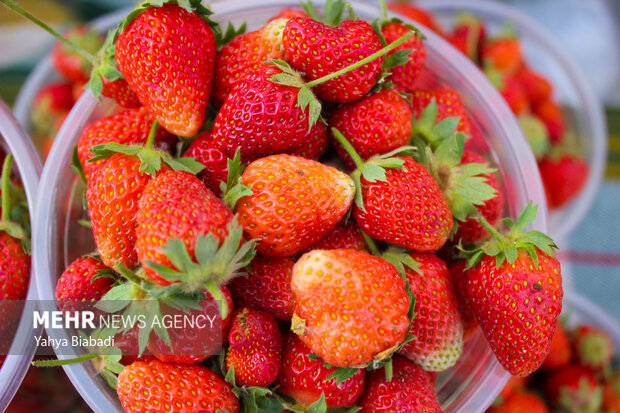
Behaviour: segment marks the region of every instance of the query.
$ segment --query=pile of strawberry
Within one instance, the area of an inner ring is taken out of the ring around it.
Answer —
[[[543,413],[558,411],[570,413],[620,413],[620,369],[613,363],[617,353],[609,333],[600,327],[584,324],[567,331],[562,323],[559,321],[552,342],[551,351],[536,374],[526,378],[516,377],[511,378],[492,407],[487,410],[488,413],[507,413],[520,412]]]
[[[445,37],[449,42],[479,66],[498,89],[518,119],[536,157],[545,188],[549,207],[554,208],[562,207],[579,195],[588,178],[589,166],[581,153],[577,135],[567,124],[563,110],[554,97],[552,84],[545,76],[529,67],[525,58],[521,42],[513,28],[509,25],[500,33],[490,36],[484,22],[472,15],[464,14],[459,17],[449,33],[442,29],[429,13],[407,3],[396,3],[390,6],[394,10],[434,30]]]
[[[103,311],[161,315],[168,304],[192,314],[213,313],[214,305],[221,317],[222,339],[199,329],[167,331],[132,328],[127,331],[96,330],[97,337],[115,336],[116,348],[94,348],[79,360],[94,359],[97,370],[115,388],[126,411],[291,412],[361,411],[366,412],[440,411],[433,383],[435,374],[454,366],[462,355],[464,342],[480,327],[502,365],[514,375],[527,375],[539,367],[548,352],[563,297],[559,262],[553,257],[554,241],[538,231],[524,231],[536,216],[537,208],[529,204],[515,221],[502,219],[503,196],[495,173],[483,156],[465,147],[474,126],[457,92],[445,87],[419,89],[426,54],[423,38],[413,27],[385,17],[370,24],[357,18],[346,2],[327,1],[323,16],[308,2],[302,10],[285,10],[255,32],[243,33],[229,25],[225,31],[209,19],[210,12],[197,1],[177,1],[141,3],[108,37],[110,50],[99,54],[114,57],[118,69],[94,69],[94,78],[123,79],[140,100],[141,107],[121,110],[88,126],[78,140],[73,165],[86,185],[85,197],[97,251],[72,262],[57,282],[56,297],[64,306],[76,301],[96,301]]]

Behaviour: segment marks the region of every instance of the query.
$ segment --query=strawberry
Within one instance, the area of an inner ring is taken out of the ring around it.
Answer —
[[[89,150],[96,145],[107,143],[132,144],[146,143],[149,132],[155,119],[147,110],[143,108],[138,109],[128,109],[113,115],[107,116],[102,118],[88,126],[82,133],[78,141],[77,148],[78,159],[84,170],[86,177],[89,177],[99,164],[103,162],[102,160],[94,162],[87,162],[94,156]],[[155,145],[165,150],[176,142],[176,138],[163,128],[158,128],[155,135]]]
[[[338,249],[334,250],[314,250],[303,255],[294,266],[291,287],[295,296],[295,312],[292,323],[292,329],[311,350],[326,362],[339,367],[363,367],[374,361],[380,361],[390,356],[404,340],[409,326],[408,312],[410,303],[404,280],[399,276],[395,267],[384,260],[361,251]]]
[[[277,379],[278,390],[294,399],[303,406],[309,406],[318,400],[324,394],[327,409],[331,409],[354,405],[364,389],[366,374],[365,370],[359,370],[351,377],[341,382],[333,376],[337,372],[337,367],[327,367],[323,361],[309,357],[311,351],[295,333],[289,332],[284,338],[284,342],[281,367]]]
[[[403,357],[393,357],[393,376],[391,380],[386,379],[386,374],[383,369],[371,371],[368,376],[365,390],[357,404],[361,407],[360,413],[419,412],[439,413],[442,411],[433,387],[428,377],[424,371]]]
[[[515,115],[522,115],[530,112],[530,105],[525,88],[517,77],[507,77],[501,81],[501,86],[498,88],[501,94]]]
[[[407,144],[410,138],[411,130],[411,111],[406,101],[396,91],[389,89],[380,89],[382,90],[363,97],[359,100],[341,106],[333,112],[329,120],[329,126],[337,129],[346,136],[351,137],[351,143],[362,159],[366,160],[374,155],[378,155],[386,153]],[[339,155],[350,169],[355,168],[355,163],[344,148],[336,140],[335,145]]]
[[[443,31],[440,26],[431,13],[409,3],[396,2],[388,4],[389,9],[402,15],[432,30],[436,33],[442,35]]]
[[[547,129],[544,123],[535,116],[531,115],[522,115],[518,117],[519,124],[537,160],[541,160],[546,155],[547,155],[550,149],[550,143]]]
[[[310,250],[315,250],[350,249],[368,252],[368,246],[360,229],[354,221],[345,222],[342,221],[339,223],[321,239],[310,247],[306,252]]]
[[[230,346],[226,355],[226,368],[229,370],[234,368],[235,381],[238,385],[247,386],[267,386],[276,380],[281,363],[282,337],[276,320],[267,312],[246,308],[241,308],[235,312],[228,337]]]
[[[549,99],[537,102],[533,108],[533,112],[546,126],[550,141],[555,144],[560,143],[564,140],[564,134],[566,127],[563,113],[559,105]]]
[[[112,81],[102,77],[102,87],[101,94],[106,97],[114,100],[119,106],[126,108],[137,108],[141,106],[141,103],[137,95],[130,87],[127,81],[121,78]]]
[[[202,132],[195,138],[183,156],[193,158],[205,166],[205,168],[198,176],[209,190],[210,190],[218,197],[222,195],[220,187],[221,183],[226,182],[228,173],[228,159],[224,154],[222,150],[218,148],[217,142],[211,139],[211,132]]]
[[[318,160],[327,150],[329,143],[329,138],[326,126],[321,122],[316,122],[306,134],[301,145],[295,148],[288,150],[287,154],[302,157],[314,160]]]
[[[545,384],[545,391],[551,403],[559,408],[559,410],[570,412],[599,412],[602,402],[602,387],[598,382],[591,371],[588,367],[570,365],[554,372],[547,380]]]
[[[251,163],[240,178],[243,185],[252,189],[241,192],[242,198],[235,197],[229,202],[239,217],[239,222],[244,229],[248,238],[258,240],[257,250],[262,254],[273,256],[289,256],[307,248],[319,240],[341,220],[351,205],[354,193],[354,185],[349,177],[336,169],[308,159],[282,154],[260,159]]]
[[[499,406],[495,406],[488,409],[486,413],[549,413],[549,410],[542,399],[534,393],[527,391],[521,391],[514,393],[506,399]]]
[[[438,257],[432,254],[424,253],[417,253],[405,254],[388,250],[383,257],[390,262],[394,260],[401,260],[402,270],[416,299],[414,310],[415,316],[411,323],[410,333],[416,338],[409,342],[400,350],[399,354],[404,356],[427,371],[442,371],[454,365],[462,353],[463,345],[463,324],[458,308],[458,302],[447,265]]]
[[[290,285],[294,261],[287,257],[270,257],[259,255],[250,263],[249,270],[242,270],[243,276],[237,277],[230,281],[228,285],[237,306],[255,308],[269,313],[278,320],[291,321],[294,309],[294,297]]]
[[[323,23],[311,18],[303,18],[299,17],[291,19],[286,23],[282,41],[285,48],[288,61],[293,69],[305,74],[306,80],[313,81],[345,68],[353,63],[365,58],[382,49],[381,41],[370,24],[361,20],[332,21],[333,16],[328,15],[324,17],[328,24]],[[313,91],[320,99],[331,102],[350,102],[358,99],[372,89],[381,76],[384,57],[380,57],[356,69],[336,78],[329,80],[314,87]]]
[[[38,91],[34,99],[31,120],[33,126],[36,132],[43,134],[50,133],[55,128],[55,124],[58,118],[65,116],[71,109],[74,103],[72,92],[72,87],[70,83],[62,83],[58,82],[47,85]]]
[[[524,392],[527,382],[527,378],[519,377],[515,376],[511,376],[493,404],[495,406],[500,405],[506,400],[513,394],[519,392]]]
[[[24,300],[27,292],[31,265],[31,256],[25,251],[21,240],[12,236],[3,229],[0,233],[0,268],[3,268],[0,272],[0,300]]]
[[[449,266],[451,279],[458,302],[459,313],[460,313],[463,324],[463,341],[466,342],[478,331],[479,325],[476,319],[470,304],[467,300],[466,290],[469,276],[468,272],[465,268],[468,262],[464,261],[456,261]]]
[[[603,372],[608,371],[612,364],[614,357],[614,343],[608,332],[602,329],[592,325],[581,325],[572,332],[574,353],[577,363],[590,368],[595,372]]]
[[[424,136],[430,135],[423,127],[427,123],[420,120],[421,116],[434,99],[435,103],[437,107],[432,120],[431,127],[436,123],[450,117],[458,117],[459,121],[456,130],[468,136],[471,135],[471,129],[470,120],[466,110],[458,94],[452,90],[445,87],[431,90],[415,90],[411,98],[412,106],[412,111],[417,121],[414,124],[413,129],[416,134]]]
[[[610,378],[606,380],[604,384],[603,397],[603,407],[604,411],[611,413],[620,413],[620,370],[616,370],[611,376]]]
[[[405,50],[412,50],[405,56],[411,60],[390,69],[391,74],[390,79],[393,84],[395,89],[402,92],[411,92],[415,89],[416,79],[424,66],[426,62],[426,51],[422,39],[422,35],[416,32],[416,35],[405,42],[388,54],[388,58],[398,52]],[[397,40],[410,31],[410,27],[396,21],[392,21],[382,24],[381,32],[387,43],[389,44]]]
[[[491,67],[498,71],[505,76],[511,76],[517,73],[523,65],[523,55],[520,41],[514,33],[508,33],[489,39],[481,45],[481,61],[484,67]]]
[[[75,260],[68,266],[60,277],[56,285],[55,298],[58,301],[87,301],[96,302],[111,288],[114,283],[114,278],[106,276],[95,277],[103,272],[110,272],[110,269],[100,261],[92,257],[84,256]]]
[[[217,106],[221,106],[234,86],[238,82],[247,74],[256,70],[263,62],[267,62],[273,59],[286,60],[286,53],[282,41],[283,32],[288,19],[277,19],[271,21],[265,26],[255,31],[238,36],[229,43],[220,49],[215,58],[212,99]]]
[[[580,192],[588,179],[589,167],[586,161],[579,156],[574,156],[567,154],[556,156],[553,154],[542,160],[539,164],[539,168],[545,189],[548,195],[551,207],[561,207],[576,197]]]
[[[482,215],[493,226],[497,225],[501,217],[503,206],[503,196],[500,190],[498,181],[494,173],[484,175],[476,175],[485,179],[485,183],[495,190],[495,196],[487,200],[481,205],[476,205],[477,213]],[[489,234],[486,229],[479,224],[474,218],[470,217],[458,224],[458,230],[453,239],[460,240],[464,243],[471,243],[481,241],[488,238]],[[464,150],[460,165],[473,164],[479,164],[488,165],[487,161],[480,155],[472,151]]]
[[[533,107],[539,102],[549,100],[552,94],[552,85],[548,80],[538,73],[524,66],[517,74],[518,79],[522,85],[528,97],[530,103]]]
[[[555,332],[552,339],[550,352],[543,363],[540,369],[547,371],[551,371],[565,366],[569,364],[572,358],[572,351],[569,338],[561,322],[558,321]]]
[[[52,59],[55,69],[71,82],[80,83],[86,83],[89,79],[92,66],[90,62],[68,45],[61,41],[57,41],[52,50]],[[96,53],[103,46],[104,40],[96,30],[90,29],[84,26],[77,26],[64,33],[65,38],[92,54]]]
[[[124,368],[118,378],[117,393],[122,406],[127,412],[187,411],[197,411],[216,412],[217,410],[237,413],[239,409],[237,397],[233,394],[231,386],[204,366],[170,363],[163,363],[156,360],[147,362],[138,361]]]
[[[530,203],[524,209],[516,223],[508,222],[509,231],[502,235],[481,217],[478,218],[493,237],[479,248],[469,252],[471,256],[467,289],[467,299],[490,345],[498,360],[508,372],[517,376],[527,376],[540,366],[549,352],[557,320],[561,310],[563,296],[560,263],[553,255],[554,243],[550,238],[538,231],[531,231],[523,233],[523,229],[535,219],[537,208]]]
[[[452,32],[446,39],[455,47],[474,62],[478,62],[481,46],[485,42],[486,34],[486,29],[483,22],[471,14],[461,14],[458,18],[455,26]]]
[[[120,71],[126,79],[131,89],[135,91],[140,101],[167,130],[182,137],[190,137],[196,134],[204,123],[206,109],[210,94],[216,48],[215,37],[205,18],[210,12],[205,8],[194,2],[181,2],[185,7],[174,4],[165,4],[160,7],[147,3],[142,5],[120,24],[116,41],[115,57]]]

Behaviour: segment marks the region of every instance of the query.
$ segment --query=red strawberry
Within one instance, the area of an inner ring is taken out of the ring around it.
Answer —
[[[601,328],[591,325],[581,325],[572,332],[574,352],[576,360],[578,363],[591,369],[595,372],[602,372],[607,371],[612,365],[614,357],[614,343],[609,333]]]
[[[192,142],[190,146],[183,156],[193,158],[205,166],[205,168],[198,176],[206,186],[209,189],[217,196],[221,196],[220,183],[226,182],[228,173],[228,159],[224,154],[222,150],[217,147],[217,142],[211,139],[211,132],[201,132]]]
[[[541,365],[549,351],[557,320],[561,310],[563,296],[560,263],[552,255],[555,245],[549,237],[537,231],[522,233],[523,229],[535,218],[537,209],[530,203],[524,210],[515,224],[510,227],[510,231],[503,236],[494,230],[493,238],[478,249],[471,252],[472,258],[467,291],[467,298],[475,315],[497,358],[507,371],[516,376],[527,376]],[[490,224],[486,224],[486,228],[491,228]]]
[[[115,57],[120,71],[141,101],[165,129],[180,136],[190,137],[196,134],[203,124],[210,93],[216,47],[215,37],[209,25],[202,17],[208,12],[200,6],[198,11],[185,9],[175,4],[166,4],[161,7],[149,6],[137,16],[130,14],[129,21],[121,23],[121,30],[116,41]]]
[[[474,62],[478,62],[481,46],[484,43],[486,35],[486,29],[483,22],[474,16],[469,14],[462,14],[458,19],[453,31],[447,38],[450,43]]]
[[[111,288],[114,283],[114,279],[110,277],[100,277],[93,280],[99,271],[105,271],[110,269],[101,262],[93,257],[84,256],[77,259],[68,266],[63,273],[56,284],[55,297],[57,301],[87,301],[96,302]]]
[[[84,83],[89,81],[92,64],[64,42],[57,41],[52,51],[52,58],[55,69],[72,82],[79,83]],[[96,53],[104,43],[104,39],[99,34],[96,30],[89,29],[84,26],[78,26],[64,33],[64,37],[88,52],[92,54]]]
[[[3,230],[0,233],[0,269],[0,300],[24,300],[27,292],[31,265],[31,257],[23,248],[22,241],[10,235]]]
[[[369,252],[368,250],[368,246],[360,229],[354,221],[345,222],[342,221],[339,223],[321,239],[316,243],[312,245],[308,251],[320,249],[322,250],[343,249],[350,249]]]
[[[539,164],[540,173],[550,202],[550,207],[561,207],[576,197],[580,192],[584,186],[587,180],[589,172],[589,168],[587,163],[582,157],[567,155],[556,157],[552,155],[543,159]]]
[[[523,85],[517,77],[506,77],[501,83],[500,92],[508,104],[514,114],[521,115],[528,113],[530,110],[530,105],[525,87]]]
[[[414,36],[389,53],[388,56],[393,54],[401,50],[410,49],[413,51],[406,56],[412,60],[390,69],[391,73],[390,79],[394,85],[396,90],[404,92],[411,92],[417,88],[415,86],[418,75],[426,63],[426,51],[421,36]],[[401,23],[395,22],[389,22],[384,24],[381,30],[383,36],[388,44],[393,43],[411,30]]]
[[[556,328],[551,344],[551,348],[549,353],[541,367],[542,370],[551,371],[565,366],[570,363],[572,356],[572,352],[569,338],[561,322],[558,322]]]
[[[251,263],[246,275],[235,278],[228,284],[236,304],[241,307],[248,307],[266,311],[279,320],[287,321],[291,319],[294,311],[294,297],[290,285],[294,261],[286,257],[270,257],[258,255]]]
[[[282,337],[276,320],[267,312],[246,308],[241,308],[235,312],[228,338],[230,346],[226,355],[226,368],[229,370],[234,367],[235,381],[240,386],[257,386],[266,387],[276,380],[281,363]]]
[[[487,40],[482,46],[481,51],[481,60],[484,66],[493,68],[506,76],[511,76],[517,73],[523,65],[523,55],[520,41],[515,35],[505,35]]]
[[[478,331],[479,325],[476,319],[470,304],[467,300],[467,296],[466,292],[468,281],[468,272],[465,268],[467,264],[466,261],[457,261],[449,266],[451,278],[459,305],[459,311],[463,324],[463,341],[466,342]]]
[[[366,374],[363,369],[358,370],[352,377],[338,384],[336,378],[325,380],[338,369],[334,367],[326,367],[323,361],[311,359],[307,356],[312,352],[294,333],[290,332],[284,338],[284,344],[281,365],[277,380],[278,390],[305,406],[309,406],[320,398],[324,393],[327,409],[331,409],[354,405],[364,389]]]
[[[282,41],[282,35],[288,19],[278,19],[270,22],[265,26],[258,30],[238,36],[229,43],[220,49],[216,56],[214,73],[212,98],[217,106],[221,106],[234,86],[238,82],[247,74],[256,70],[263,62],[267,62],[273,59],[286,60],[286,53]]]
[[[487,200],[481,205],[476,206],[477,212],[481,214],[493,226],[497,225],[501,217],[503,206],[503,196],[500,190],[498,182],[494,173],[486,175],[485,182],[489,185],[496,191],[496,195],[492,198]],[[466,244],[480,241],[488,238],[489,234],[487,230],[479,223],[474,218],[470,217],[466,221],[458,223],[458,230],[453,239],[460,240]],[[464,150],[461,165],[476,163],[481,164],[488,164],[484,157],[474,152]]]
[[[171,281],[163,277],[160,272],[152,268],[147,262],[153,263],[172,268],[173,265],[161,247],[171,239],[181,239],[186,247],[190,257],[195,257],[194,249],[199,236],[210,234],[218,241],[223,241],[229,232],[228,227],[233,218],[232,214],[220,200],[202,184],[200,180],[190,173],[181,171],[166,171],[149,181],[142,193],[136,215],[136,250],[139,260],[145,267],[145,274],[160,285],[169,285]],[[188,280],[191,274],[186,274]],[[200,278],[202,274],[196,274]],[[196,287],[199,289],[199,282]]]
[[[337,129],[346,136],[351,138],[350,142],[364,161],[374,155],[384,154],[407,144],[411,136],[411,111],[407,103],[396,91],[389,89],[381,89],[380,91],[366,96],[357,101],[341,106],[334,111],[329,121],[329,126]],[[355,163],[344,148],[336,140],[335,145],[339,155],[350,169],[355,168]]]
[[[85,129],[79,139],[77,144],[78,158],[84,170],[86,177],[89,177],[99,164],[103,162],[102,160],[94,162],[87,162],[94,156],[89,150],[94,146],[106,143],[135,144],[146,143],[149,132],[155,119],[147,110],[143,108],[137,109],[128,109],[116,114],[104,117],[93,123]],[[158,128],[155,137],[155,146],[165,149],[176,141],[176,138],[163,128]]]
[[[90,175],[87,186],[86,198],[94,236],[98,252],[103,263],[109,267],[114,267],[119,261],[129,268],[135,268],[139,263],[135,247],[138,204],[144,190],[151,176],[139,170],[141,162],[138,158],[122,154],[114,154],[97,167]]]
[[[598,412],[602,403],[602,387],[596,379],[590,369],[586,367],[573,365],[569,365],[553,373],[547,380],[545,384],[545,391],[552,404],[558,407],[560,411],[575,412]]]
[[[251,161],[266,155],[294,150],[302,145],[308,134],[309,120],[307,113],[298,106],[297,101],[298,88],[275,83],[270,78],[281,71],[273,65],[260,65],[255,71],[251,72],[236,83],[216,117],[212,133],[212,138],[217,146],[231,159],[237,150],[241,149],[241,156],[244,161]]]
[[[72,87],[70,83],[53,83],[44,87],[38,91],[34,99],[31,117],[32,124],[35,130],[40,133],[47,134],[51,133],[55,127],[57,119],[65,116],[71,109],[74,103],[72,92]]]
[[[537,102],[534,106],[533,109],[534,114],[544,123],[548,131],[550,139],[552,143],[561,143],[564,139],[564,134],[566,127],[563,113],[559,105],[549,99]]]
[[[239,217],[239,222],[243,227],[248,238],[258,240],[257,250],[264,255],[277,256],[289,256],[307,248],[319,240],[341,220],[353,201],[354,184],[347,175],[333,168],[308,159],[282,154],[260,159],[250,164],[241,177],[243,185],[251,187],[252,194],[231,203]]]
[[[233,301],[227,286],[221,286],[219,301],[224,301],[227,311],[227,316],[223,320],[220,314],[220,304],[209,291],[205,291],[205,298],[199,302],[199,309],[188,309],[182,313],[178,309],[163,305],[161,310],[162,318],[168,316],[172,317],[180,315],[195,320],[203,320],[202,324],[198,324],[194,326],[184,325],[167,327],[172,347],[168,345],[157,335],[151,336],[146,347],[161,362],[183,363],[199,363],[220,352],[223,344],[227,341],[227,334],[232,318]]]
[[[393,357],[393,380],[387,380],[385,371],[383,369],[371,371],[368,375],[366,387],[357,405],[361,407],[360,413],[384,413],[399,412],[408,413],[421,412],[438,413],[442,411],[433,387],[428,377],[424,371],[403,357]]]
[[[395,267],[384,260],[361,251],[339,249],[335,250],[314,250],[302,256],[294,266],[291,286],[295,296],[295,312],[292,329],[312,351],[326,362],[339,367],[360,367],[389,356],[405,338],[409,322],[408,314],[409,300],[404,281],[399,275]]]
[[[450,89],[444,87],[428,91],[426,90],[415,90],[411,98],[413,115],[414,114],[417,120],[434,98],[437,106],[437,122],[449,117],[458,117],[460,120],[456,129],[457,132],[461,132],[469,136],[471,132],[470,120],[466,110],[458,94]]]
[[[388,5],[388,8],[393,11],[399,13],[415,22],[419,23],[428,28],[441,35],[443,31],[438,23],[433,16],[427,11],[408,3],[395,2]]]
[[[521,392],[516,392],[503,401],[499,406],[495,406],[488,409],[486,413],[550,413],[544,401],[536,394],[528,391],[523,391]]]
[[[141,106],[141,103],[137,95],[130,87],[127,81],[123,78],[112,81],[108,80],[102,77],[102,95],[114,100],[119,106],[126,108],[137,108]]]
[[[310,81],[315,80],[344,68],[382,49],[381,41],[368,22],[347,20],[334,27],[328,25],[309,18],[297,18],[291,19],[287,22],[282,41],[285,47],[288,61],[294,69],[305,74],[306,79]],[[354,70],[318,85],[312,88],[316,95],[323,100],[333,102],[348,102],[356,100],[368,92],[374,87],[382,72],[383,56],[372,61]]]
[[[145,411],[154,412],[167,410],[172,411],[199,411],[214,412],[218,410],[237,413],[239,409],[239,403],[229,384],[205,367],[198,365],[163,363],[156,360],[146,362],[138,361],[125,368],[118,377],[117,393],[122,406],[128,412],[141,412]]]
[[[530,103],[533,107],[539,102],[545,101],[551,99],[552,89],[552,85],[545,77],[526,67],[524,67],[518,72],[517,77],[526,93]]]
[[[616,370],[609,379],[605,381],[604,385],[603,396],[603,407],[604,411],[611,413],[620,413],[620,370]]]
[[[314,160],[318,160],[326,151],[329,144],[329,139],[326,126],[321,122],[316,122],[306,134],[301,145],[293,149],[288,150],[287,153],[290,155],[298,156]]]
[[[515,376],[511,376],[510,378],[498,396],[496,400],[492,405],[501,404],[509,398],[513,394],[517,392],[523,392],[527,384],[527,378],[519,377]]]
[[[413,259],[416,269],[408,267],[404,268],[409,285],[416,298],[414,312],[415,316],[412,321],[410,333],[416,338],[409,342],[400,350],[399,354],[404,356],[427,371],[442,371],[454,365],[462,353],[463,345],[463,324],[458,308],[458,301],[450,277],[450,273],[446,264],[438,257],[432,254],[413,253],[405,256]]]

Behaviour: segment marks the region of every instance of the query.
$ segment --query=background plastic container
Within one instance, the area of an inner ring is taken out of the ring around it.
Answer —
[[[490,153],[498,167],[502,188],[506,197],[506,213],[513,217],[531,200],[540,206],[539,215],[532,227],[546,231],[546,202],[536,163],[512,113],[500,95],[484,76],[470,61],[433,33],[426,32],[427,38],[428,66],[441,80],[455,89],[461,94],[465,104],[471,111],[472,118],[488,138]],[[84,127],[113,109],[109,101],[98,102],[88,91],[80,99],[69,115],[57,137],[46,164],[41,181],[34,234],[34,256],[40,296],[42,300],[53,300],[56,281],[64,269],[74,258],[93,249],[94,244],[88,230],[75,223],[81,216],[78,208],[71,207],[80,204],[79,182],[69,169],[73,149]],[[439,399],[445,412],[474,412],[482,410],[492,402],[509,377],[496,360],[483,336],[479,334],[467,344],[461,361],[451,370],[440,375],[437,387]],[[283,8],[298,5],[294,0],[264,0],[259,3],[243,0],[213,3],[213,18],[222,22],[230,21],[237,25],[246,20],[251,31],[259,27]],[[66,372],[80,393],[95,411],[108,413],[122,410],[115,394],[95,372],[90,363],[65,366]],[[371,21],[381,14],[375,5],[359,2],[351,2],[360,17]],[[67,332],[55,330],[48,332],[53,339],[67,338]],[[319,6],[325,1],[316,1]]]
[[[12,154],[24,188],[30,209],[32,228],[34,215],[33,206],[35,202],[38,183],[42,168],[40,160],[30,140],[6,104],[0,99],[0,132],[1,144],[7,153]],[[36,349],[36,344],[29,321],[31,317],[22,317],[8,355],[0,368],[0,411],[4,411],[10,403],[26,373]],[[32,268],[30,278],[26,300],[31,301],[37,300],[36,278]]]
[[[603,108],[581,68],[547,29],[540,23],[516,9],[500,2],[484,0],[421,0],[415,4],[431,12],[444,27],[451,27],[461,11],[475,15],[487,24],[491,35],[501,29],[506,22],[512,23],[522,43],[527,63],[534,69],[544,74],[554,86],[554,96],[563,108],[567,122],[567,130],[573,130],[578,134],[581,152],[589,164],[590,173],[585,187],[575,199],[561,208],[550,211],[549,218],[549,233],[560,245],[585,217],[595,198],[603,178],[607,157],[607,134],[605,117]]]

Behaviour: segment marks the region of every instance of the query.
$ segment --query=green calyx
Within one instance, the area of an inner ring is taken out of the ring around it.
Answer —
[[[460,117],[448,117],[437,123],[438,115],[438,106],[434,97],[416,120],[415,114],[412,120],[412,138],[421,140],[427,143],[434,149],[442,142],[455,134],[460,121]],[[464,135],[465,139],[468,137]]]
[[[154,177],[161,168],[163,162],[175,171],[184,171],[196,174],[203,170],[205,166],[194,159],[190,157],[175,158],[166,153],[153,149],[153,144],[158,125],[158,121],[154,121],[145,145],[128,145],[116,143],[109,143],[93,146],[90,150],[95,156],[90,158],[88,162],[93,162],[107,158],[116,153],[120,153],[130,156],[135,156],[139,158],[141,162],[139,171]]]
[[[220,189],[223,195],[223,201],[233,212],[237,203],[241,198],[247,196],[252,196],[253,194],[251,185],[247,187],[242,181],[242,175],[244,171],[244,166],[241,162],[240,150],[238,149],[235,154],[234,158],[228,160],[228,170],[227,181],[226,183],[222,182],[220,185]]]
[[[115,40],[117,34],[123,32],[129,24],[145,11],[154,7],[162,7],[168,4],[174,4],[190,13],[195,12],[208,23],[211,25],[216,24],[207,17],[213,13],[210,9],[202,4],[202,0],[145,0],[136,6],[134,10],[130,12],[124,20],[120,22],[115,32],[114,38]]]
[[[247,26],[245,22],[241,24],[237,29],[230,21],[225,28],[227,29],[213,30],[218,48],[220,48],[224,46],[238,36],[243,34],[247,31]]]
[[[352,20],[356,20],[358,19],[350,3],[342,0],[327,0],[324,6],[322,16],[311,1],[301,1],[300,4],[306,12],[312,19],[326,24],[333,27],[337,26],[342,23],[345,19]],[[348,12],[345,16],[345,8]]]
[[[476,220],[491,234],[491,238],[475,249],[470,251],[463,251],[469,258],[466,269],[470,269],[474,266],[485,256],[495,257],[496,261],[496,267],[500,268],[502,264],[506,261],[510,264],[514,263],[518,256],[519,251],[525,251],[533,261],[536,267],[538,267],[538,250],[552,257],[557,246],[549,236],[537,230],[532,230],[525,232],[525,228],[534,221],[537,215],[538,207],[530,201],[515,222],[509,218],[505,218],[502,222],[506,227],[507,231],[503,234],[496,229],[480,214],[475,215]]]
[[[225,352],[221,352],[220,365],[218,368],[219,372],[224,376],[225,381],[233,387],[232,391],[239,400],[242,413],[266,413],[270,411],[277,411],[267,409],[272,405],[273,393],[268,387],[252,386],[240,386],[236,383],[234,365],[227,371],[225,365]]]
[[[484,205],[484,202],[497,196],[497,191],[487,183],[487,176],[495,172],[487,163],[473,163],[461,164],[465,141],[465,135],[460,133],[452,134],[438,142],[434,151],[420,139],[414,140],[418,149],[416,153],[416,160],[423,164],[439,185],[451,211],[455,219],[462,222],[476,213],[476,206]]]
[[[603,387],[597,384],[593,389],[593,385],[587,377],[581,377],[578,382],[576,390],[570,386],[560,386],[559,393],[558,403],[561,408],[568,412],[585,413],[596,413],[601,411],[603,400]]]
[[[116,37],[116,33],[114,30],[110,30],[107,35],[104,43],[96,54],[95,57],[95,61],[92,66],[91,76],[88,82],[85,86],[85,89],[90,89],[96,97],[100,97],[103,89],[103,80],[104,78],[109,81],[113,81],[124,78],[122,74],[118,69],[114,56],[115,52],[115,46],[114,42]]]
[[[348,140],[342,134],[338,129],[332,127],[332,134],[336,139],[345,149],[358,168],[350,175],[356,186],[355,203],[361,210],[365,211],[362,193],[362,185],[361,180],[362,176],[368,183],[381,182],[385,182],[387,179],[385,168],[391,168],[405,170],[404,166],[404,160],[399,158],[393,157],[399,154],[404,155],[410,154],[415,148],[410,146],[405,146],[394,150],[385,154],[374,156],[366,161],[363,160]]]
[[[13,156],[9,153],[5,159],[2,168],[2,174],[0,179],[1,191],[1,203],[2,211],[0,223],[0,231],[3,231],[12,237],[20,241],[24,252],[30,255],[30,219],[29,212],[24,190],[13,185],[10,178]]]

